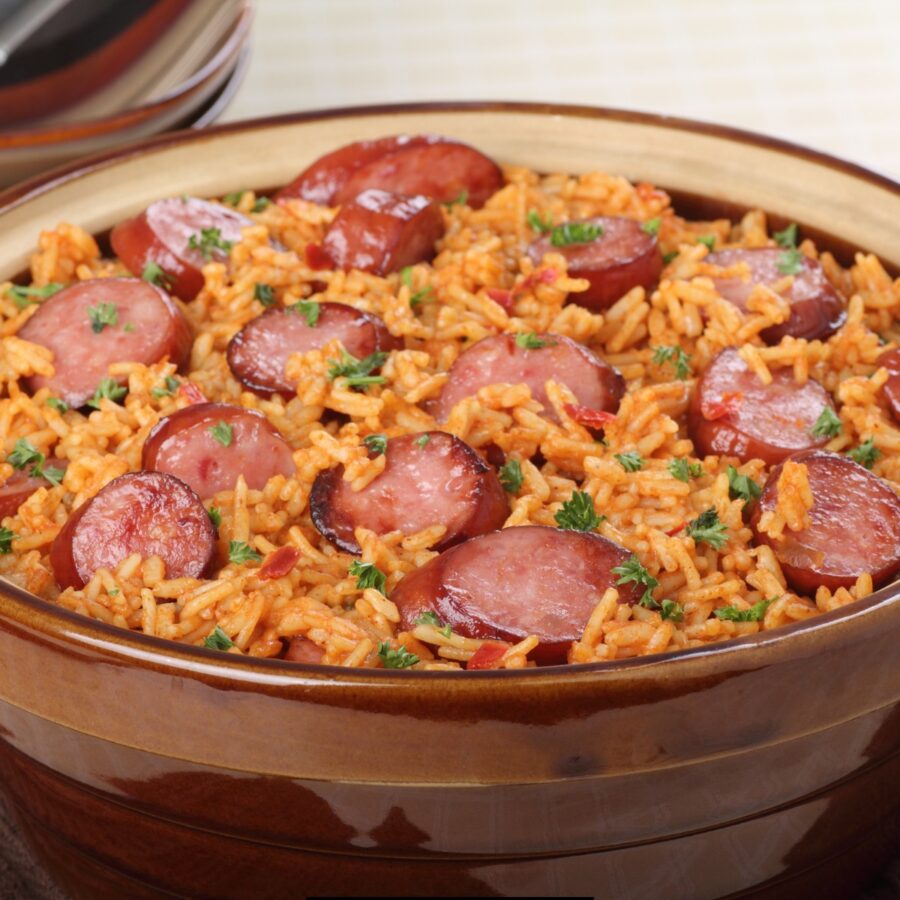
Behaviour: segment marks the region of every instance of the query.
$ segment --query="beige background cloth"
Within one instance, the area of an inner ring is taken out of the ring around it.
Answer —
[[[835,154],[900,178],[900,0],[752,0],[721,0],[717,3],[675,0],[374,0],[258,0],[250,72],[224,119],[231,120],[307,109],[405,101],[501,99],[568,102],[644,110],[722,123],[771,134]],[[0,812],[0,900],[60,900],[49,879],[30,859],[16,830]],[[869,900],[900,898],[900,862],[864,895]]]

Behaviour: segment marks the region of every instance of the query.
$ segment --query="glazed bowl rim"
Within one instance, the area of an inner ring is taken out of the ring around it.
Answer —
[[[256,681],[283,685],[327,681],[334,684],[379,685],[451,680],[455,683],[524,679],[528,681],[582,681],[587,677],[664,667],[667,672],[694,660],[721,661],[757,649],[779,647],[811,633],[819,634],[872,617],[878,611],[900,611],[900,580],[885,586],[859,601],[773,630],[648,656],[573,665],[470,672],[357,669],[228,654],[120,628],[59,607],[0,578],[0,593],[23,607],[25,615],[11,620],[28,628],[27,618],[41,623],[40,629],[73,643],[114,650],[133,662],[196,670],[228,677],[255,676]],[[773,151],[827,167],[900,195],[900,183],[890,176],[801,144],[739,128],[668,115],[606,107],[547,102],[487,101],[437,101],[338,107],[248,119],[212,126],[201,131],[183,130],[147,138],[68,163],[0,192],[0,217],[63,184],[158,149],[185,144],[201,144],[232,133],[311,122],[394,114],[437,113],[512,113],[609,120],[703,134]]]

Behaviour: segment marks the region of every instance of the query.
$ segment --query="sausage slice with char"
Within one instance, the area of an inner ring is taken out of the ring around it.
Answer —
[[[688,414],[689,433],[700,456],[715,455],[736,456],[745,462],[757,458],[772,466],[798,451],[824,446],[829,436],[813,436],[812,430],[824,409],[834,409],[830,394],[813,378],[802,385],[796,382],[790,369],[774,369],[772,384],[765,385],[747,365],[734,348],[725,348],[709,364],[696,384]]]
[[[46,387],[72,407],[81,407],[92,396],[102,380],[109,377],[109,364],[120,362],[136,362],[151,366],[166,357],[180,368],[188,359],[192,342],[191,329],[183,314],[166,292],[143,279],[122,278],[88,280],[70,285],[44,301],[18,333],[19,337],[48,348],[53,352],[55,374],[51,376],[33,375],[25,381],[31,392]],[[118,382],[124,384],[124,376]]]
[[[810,527],[797,533],[785,528],[783,540],[777,541],[758,529],[762,514],[774,508],[778,499],[778,482],[784,462],[772,469],[750,522],[755,534],[756,543],[768,544],[773,550],[789,583],[799,593],[813,596],[821,584],[833,591],[840,587],[851,588],[862,573],[870,573],[876,587],[888,582],[900,569],[900,499],[885,481],[847,457],[820,450],[809,450],[790,457],[793,462],[806,464],[814,505],[809,511]]]
[[[882,388],[882,392],[891,413],[895,421],[900,423],[900,347],[882,353],[876,364],[887,369],[889,376]]]
[[[622,602],[636,603],[642,592],[631,582],[619,587],[612,569],[622,565],[631,555],[629,551],[599,535],[540,526],[513,527],[474,538],[448,550],[405,577],[390,596],[400,612],[402,628],[412,629],[421,613],[431,610],[457,633],[466,637],[517,642],[532,634],[537,636],[541,643],[531,656],[541,664],[564,664],[572,642],[579,639],[594,608],[609,587],[617,587]]]
[[[232,490],[239,475],[243,474],[249,489],[262,489],[271,477],[280,474],[290,477],[296,471],[291,448],[265,416],[253,410],[221,403],[199,403],[184,408],[159,421],[147,437],[143,447],[142,464],[144,469],[170,473],[180,479],[205,499],[221,491]]]
[[[277,393],[293,397],[297,384],[286,377],[285,368],[290,355],[318,349],[337,337],[352,356],[361,359],[375,352],[402,349],[403,341],[391,335],[380,318],[345,304],[330,302],[319,303],[318,319],[312,327],[306,317],[290,308],[270,309],[250,321],[232,338],[227,351],[228,364],[235,377],[252,390],[265,394]]]
[[[203,577],[212,563],[216,545],[216,531],[200,499],[190,487],[171,475],[157,472],[127,473],[109,482],[96,495],[73,512],[54,541],[49,556],[56,581],[61,589],[83,587],[99,568],[113,569],[131,554],[138,553],[143,558],[158,556],[164,561],[168,578]]]
[[[410,434],[390,439],[385,450],[386,464],[384,471],[364,488],[355,492],[343,477],[343,465],[320,473],[315,480],[310,498],[310,507],[313,523],[325,537],[347,552],[360,553],[354,532],[359,525],[380,534],[398,530],[406,534],[413,534],[436,524],[444,524],[448,529],[435,549],[443,549],[467,538],[500,528],[509,513],[507,495],[493,469],[486,465],[472,448],[455,436],[438,430],[417,435]]]

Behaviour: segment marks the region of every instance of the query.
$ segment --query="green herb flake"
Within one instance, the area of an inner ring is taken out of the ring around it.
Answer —
[[[225,422],[220,420],[216,425],[211,426],[207,429],[212,435],[214,439],[224,447],[229,447],[233,440],[233,428]]]
[[[641,563],[637,556],[633,554],[621,566],[613,567],[610,572],[619,576],[616,583],[619,587],[631,582],[644,588],[643,594],[638,604],[652,609],[655,602],[652,596],[652,591],[659,583]]]
[[[204,640],[203,645],[205,648],[222,651],[227,651],[234,646],[233,642],[219,625],[216,625],[214,629]]]
[[[195,233],[190,236],[187,246],[190,249],[199,251],[205,261],[209,261],[216,250],[228,254],[235,243],[223,239],[219,227],[203,228],[199,234]]]
[[[253,299],[257,300],[262,306],[267,308],[272,306],[276,303],[276,299],[273,287],[266,283],[260,283],[258,282],[254,284]]]
[[[92,329],[94,333],[100,333],[108,326],[115,326],[118,321],[118,314],[116,306],[113,303],[105,302],[94,306],[90,306],[87,310]]]
[[[4,527],[0,527],[0,554],[6,554],[10,553],[12,548],[11,546],[12,542],[17,536],[14,532]]]
[[[420,447],[424,448],[429,442],[431,438],[431,434],[425,433],[416,439],[415,443]]]
[[[667,265],[673,261],[679,255],[679,251],[671,251],[664,254],[663,257],[663,261],[664,265]]]
[[[51,466],[37,466],[32,470],[32,474],[38,477],[42,477],[56,487],[60,484],[65,473],[63,469]]]
[[[692,478],[699,478],[705,473],[701,464],[689,462],[686,458],[675,458],[670,461],[667,467],[668,471],[672,477],[686,483]]]
[[[259,562],[262,558],[260,554],[253,549],[247,542],[232,540],[229,544],[228,556],[231,563],[238,564],[244,564],[251,561]]]
[[[133,333],[137,331],[136,327],[134,323],[128,322],[123,327],[123,331],[127,333]]]
[[[803,265],[804,255],[794,247],[786,250],[780,254],[776,263],[777,270],[785,275],[795,275],[801,272]]]
[[[515,339],[516,346],[523,349],[541,349],[548,346],[555,346],[557,342],[538,337],[535,332],[524,332],[516,334]]]
[[[686,530],[688,535],[694,539],[696,543],[705,543],[717,550],[721,549],[727,542],[727,527],[719,520],[716,508],[712,507],[705,511],[696,519],[688,523]]]
[[[386,577],[382,571],[372,563],[366,563],[355,560],[349,567],[348,574],[357,578],[356,586],[358,590],[373,589],[383,594],[386,594]]]
[[[685,380],[691,374],[690,363],[691,357],[679,346],[659,346],[654,349],[652,360],[653,364],[660,366],[670,362],[673,366],[676,378],[680,380]]]
[[[153,260],[147,262],[142,271],[142,279],[157,286],[166,287],[170,285],[172,281],[171,277]]]
[[[389,355],[383,351],[378,351],[360,360],[349,354],[346,350],[342,350],[341,360],[328,360],[329,364],[328,377],[332,381],[339,377],[345,377],[349,387],[365,387],[369,385],[385,383],[384,376],[376,376],[369,374],[383,364]]]
[[[716,236],[711,234],[707,235],[699,236],[697,238],[697,243],[702,244],[706,246],[711,253],[715,246],[716,240]]]
[[[388,439],[386,435],[382,433],[375,433],[367,436],[362,440],[367,449],[376,456],[386,453]]]
[[[110,597],[114,597],[119,595],[120,591],[119,587],[114,587],[110,589],[107,592]]]
[[[18,310],[22,310],[32,303],[38,302],[49,298],[59,291],[63,289],[64,285],[59,283],[50,283],[42,287],[26,286],[15,285],[8,289],[7,294],[13,301]]]
[[[714,611],[714,615],[720,619],[737,622],[747,622],[760,621],[764,618],[766,611],[770,605],[778,599],[777,597],[771,598],[759,601],[748,608],[744,609],[733,606],[720,607]]]
[[[796,247],[798,235],[798,224],[792,223],[784,229],[774,233],[773,237],[776,243],[781,247],[787,249],[791,249]]]
[[[505,491],[512,494],[517,493],[524,481],[524,477],[519,460],[514,459],[510,459],[499,469],[499,479]]]
[[[268,197],[263,196],[256,199],[251,209],[251,213],[261,213],[273,203]]]
[[[734,466],[729,465],[727,469],[727,474],[729,485],[729,495],[732,500],[742,499],[746,504],[758,498],[761,494],[761,487],[752,479],[748,475],[740,474]]]
[[[164,387],[161,386],[155,387],[151,390],[152,395],[158,399],[167,396],[173,396],[180,386],[179,380],[175,377],[171,375],[166,375],[164,381]]]
[[[430,626],[436,629],[447,638],[451,637],[452,631],[451,626],[442,622],[435,612],[428,610],[424,612],[415,620],[415,624],[421,625]]]
[[[7,456],[7,460],[16,470],[21,470],[30,465],[43,463],[45,457],[30,442],[27,438],[20,438],[16,441],[13,451]]]
[[[591,243],[603,235],[603,227],[590,222],[570,222],[554,227],[550,233],[550,243],[555,247],[564,247],[577,244]]]
[[[221,527],[221,512],[217,507],[213,506],[208,509],[208,515],[212,523],[217,530]]]
[[[822,437],[833,438],[841,432],[842,428],[842,424],[840,419],[834,410],[830,405],[826,405],[820,414],[810,432],[813,437],[822,438]]]
[[[101,403],[102,399],[108,399],[115,402],[124,397],[128,392],[126,387],[119,385],[112,377],[108,377],[101,380],[93,396],[85,404],[95,409],[101,409]]]
[[[426,286],[418,291],[413,291],[412,266],[406,266],[401,271],[401,282],[410,290],[411,294],[409,301],[409,305],[412,309],[419,305],[427,299],[434,289],[430,286]]]
[[[555,515],[555,520],[560,529],[589,532],[594,530],[605,520],[605,516],[596,513],[592,496],[586,492],[575,491]]]
[[[620,454],[614,454],[614,458],[618,461],[625,471],[631,473],[639,471],[642,469],[644,463],[643,459],[638,451],[628,451]]]
[[[642,231],[651,236],[656,237],[658,234],[661,224],[661,217],[656,217],[643,223],[641,226]]]
[[[241,191],[237,191],[226,194],[222,199],[225,204],[235,207],[239,205],[243,196],[246,191],[242,190]]]
[[[553,230],[552,218],[548,212],[546,220],[542,219],[537,210],[532,209],[528,213],[526,219],[527,223],[535,232],[543,234]]]
[[[660,615],[663,620],[669,619],[675,622],[679,622],[683,620],[684,614],[684,609],[682,605],[670,599],[664,599],[660,605]]]
[[[379,644],[378,649],[378,654],[382,661],[385,668],[394,669],[403,669],[414,665],[420,661],[417,655],[408,651],[402,644],[397,650],[391,649],[389,642],[386,641]]]
[[[67,412],[69,408],[68,404],[61,399],[56,397],[50,397],[46,400],[46,404],[61,414]]]
[[[456,198],[444,204],[448,209],[456,205],[464,206],[468,200],[469,194],[466,189],[462,189]]]
[[[882,452],[874,446],[874,442],[871,437],[857,447],[848,451],[847,455],[859,464],[871,470],[875,462],[882,456]]]
[[[302,300],[288,307],[289,310],[305,319],[308,327],[312,328],[316,327],[321,313],[321,308],[319,302]]]

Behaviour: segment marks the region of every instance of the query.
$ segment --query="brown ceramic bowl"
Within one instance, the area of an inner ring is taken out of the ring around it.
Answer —
[[[846,609],[775,631],[714,646],[607,664],[516,672],[455,674],[344,670],[238,658],[127,633],[66,613],[8,586],[0,594],[0,781],[27,835],[48,866],[75,897],[297,897],[307,895],[591,895],[628,898],[848,896],[888,859],[900,825],[900,602],[891,586]],[[604,169],[665,186],[686,206],[731,211],[760,204],[781,223],[794,219],[844,256],[850,247],[866,248],[899,268],[900,186],[853,166],[775,141],[695,123],[613,111],[539,105],[486,104],[382,108],[309,114],[168,136],[19,189],[1,198],[0,280],[22,270],[40,229],[63,219],[100,232],[160,196],[189,191],[200,195],[283,184],[319,154],[352,140],[400,132],[441,132],[469,141],[498,159],[546,170]]]

